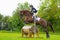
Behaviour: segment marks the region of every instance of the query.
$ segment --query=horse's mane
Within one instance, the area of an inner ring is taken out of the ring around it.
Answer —
[[[22,10],[19,12],[28,13],[32,15],[32,13],[28,10]]]
[[[32,13],[28,10],[20,10],[23,12],[27,12]]]

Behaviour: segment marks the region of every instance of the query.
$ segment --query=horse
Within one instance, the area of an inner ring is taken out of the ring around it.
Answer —
[[[21,31],[22,33],[22,37],[26,36],[27,37],[35,37],[34,35],[35,33],[36,37],[39,37],[39,32],[38,27],[30,26],[23,26]]]
[[[37,24],[41,25],[46,33],[46,37],[49,38],[50,36],[49,35],[49,31],[48,33],[47,27],[50,27],[54,33],[54,30],[52,26],[52,23],[45,20],[45,19],[38,17],[36,18],[39,20],[36,20],[36,24]],[[25,17],[24,22],[25,23],[34,23],[33,15],[30,11],[26,10],[21,10],[20,13],[20,18],[21,18]]]

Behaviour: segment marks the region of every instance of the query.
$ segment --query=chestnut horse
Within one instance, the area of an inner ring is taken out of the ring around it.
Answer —
[[[47,38],[49,38],[49,34],[47,28],[48,27],[50,27],[54,33],[54,30],[52,26],[51,22],[47,22],[45,19],[41,18],[38,17],[38,20],[36,20],[36,24],[37,24],[41,25],[46,33]],[[27,23],[34,23],[33,15],[30,11],[26,10],[21,10],[20,13],[20,18],[22,18],[24,16],[25,17],[24,22]]]

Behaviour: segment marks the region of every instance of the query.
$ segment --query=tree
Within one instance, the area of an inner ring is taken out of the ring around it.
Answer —
[[[30,8],[28,2],[26,2],[23,4],[18,3],[18,9],[21,10],[30,10]]]
[[[18,11],[23,10],[29,10],[29,8],[28,3],[21,4],[19,3],[17,8],[15,8],[17,9],[13,11],[13,13],[12,18],[11,16],[8,20],[9,24],[9,28],[13,31],[13,30],[18,31],[22,30],[20,29],[24,26],[23,19],[22,21],[19,14],[21,13]]]
[[[4,16],[0,14],[0,21],[2,21],[3,17]]]
[[[0,14],[0,31],[2,28],[2,23],[3,15]]]
[[[2,23],[2,29],[5,30],[9,30],[8,22],[9,16],[5,16],[4,18],[3,16]]]
[[[42,4],[39,9],[38,13],[38,17],[39,16],[47,20],[48,21],[52,22],[52,23],[55,27],[53,28],[58,28],[55,30],[59,29],[59,28],[58,24],[59,22],[59,26],[60,24],[59,21],[60,23],[59,19],[60,21],[59,15],[60,17],[60,9],[59,4],[60,6],[60,1],[58,0],[44,0],[46,1],[42,2]],[[56,27],[57,25],[58,27]],[[43,0],[41,0],[41,1],[42,1]]]

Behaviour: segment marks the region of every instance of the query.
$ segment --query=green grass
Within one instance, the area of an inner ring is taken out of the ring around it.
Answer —
[[[60,40],[60,34],[58,33],[50,33],[50,38],[46,38],[46,37],[45,33],[41,33],[41,31],[39,35],[41,37],[37,38],[23,38],[21,37],[21,33],[17,33],[16,31],[16,33],[4,32],[0,32],[0,40]]]

